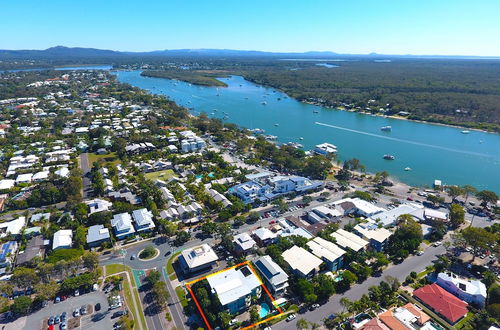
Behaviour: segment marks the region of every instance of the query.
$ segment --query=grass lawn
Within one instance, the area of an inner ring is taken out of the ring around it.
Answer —
[[[116,155],[117,154],[113,152],[111,153],[102,155],[98,155],[94,153],[88,153],[88,162],[90,167],[92,167],[93,163],[96,162],[102,161],[108,164],[111,164],[116,165],[120,163],[120,161]]]
[[[455,328],[457,329],[461,329],[471,321],[474,316],[474,313],[470,312],[468,312],[466,316],[456,324],[455,323]]]
[[[129,278],[133,282],[131,283],[126,279],[122,282],[125,295],[126,302],[130,309],[134,319],[138,323],[140,323],[142,329],[147,329],[147,325],[138,291],[133,281],[134,277],[129,267],[121,264],[113,264],[105,266],[106,272],[106,276],[112,275],[118,273],[125,271],[129,274]],[[138,302],[139,306],[136,306]]]
[[[152,181],[156,181],[157,179],[166,180],[167,180],[174,176],[174,174],[173,170],[169,169],[167,170],[160,171],[147,173],[146,172],[145,177],[148,179]]]
[[[179,299],[182,306],[182,307],[186,307],[188,305],[188,301],[186,298],[186,294],[184,290],[181,286],[179,286],[175,288],[176,293]]]
[[[167,261],[167,265],[166,269],[170,280],[175,280],[177,277],[175,271],[173,267],[173,263],[177,256],[180,255],[181,251],[178,252],[172,255],[172,257]]]
[[[111,264],[105,266],[106,272],[106,276],[112,275],[120,272],[127,271],[128,271],[127,267],[125,265],[119,264]]]

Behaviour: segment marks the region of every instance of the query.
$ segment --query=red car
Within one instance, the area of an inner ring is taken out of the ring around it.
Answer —
[[[413,201],[414,200],[410,197],[407,197],[408,202],[409,201]]]

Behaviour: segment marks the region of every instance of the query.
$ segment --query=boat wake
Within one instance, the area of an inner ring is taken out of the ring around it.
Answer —
[[[396,138],[388,136],[371,133],[352,129],[333,125],[319,122],[315,122],[315,124],[322,126],[328,127],[360,134],[379,138],[393,141],[411,144],[426,147],[443,150],[459,153],[478,156],[486,157],[491,158],[496,158],[491,155],[480,153],[462,150],[451,148],[435,145],[419,142],[408,140]]]

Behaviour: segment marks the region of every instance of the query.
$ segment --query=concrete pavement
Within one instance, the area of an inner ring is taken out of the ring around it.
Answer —
[[[50,301],[48,306],[28,316],[25,324],[24,329],[29,330],[41,329],[42,323],[44,319],[55,315],[59,315],[63,312],[66,312],[68,316],[68,320],[74,317],[72,315],[74,309],[79,308],[83,305],[89,304],[93,306],[99,302],[101,305],[101,310],[97,313],[106,313],[106,317],[99,321],[95,321],[92,316],[96,314],[86,315],[81,318],[81,329],[112,329],[113,321],[111,318],[112,313],[108,313],[108,307],[109,307],[106,296],[103,291],[98,291],[92,292],[75,297],[71,297],[64,301],[56,304]],[[6,329],[9,329],[8,324]]]

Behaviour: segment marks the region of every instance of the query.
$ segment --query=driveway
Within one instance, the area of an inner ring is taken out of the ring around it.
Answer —
[[[44,319],[55,315],[59,315],[63,312],[66,312],[68,316],[68,320],[72,318],[73,310],[87,304],[94,305],[100,302],[101,306],[101,310],[96,313],[108,313],[104,319],[97,321],[93,321],[93,315],[86,315],[81,318],[81,324],[80,329],[90,330],[91,329],[112,329],[113,323],[110,317],[112,314],[107,312],[109,307],[106,296],[103,291],[96,291],[76,297],[71,297],[64,301],[56,304],[50,301],[48,306],[28,316],[26,322],[24,329],[29,330],[34,330],[41,329],[42,323]]]
[[[89,176],[88,178],[88,173],[89,173],[91,169],[88,158],[88,154],[83,152],[80,156],[80,166],[82,170],[83,174],[83,198],[88,198],[91,192],[91,182]]]

